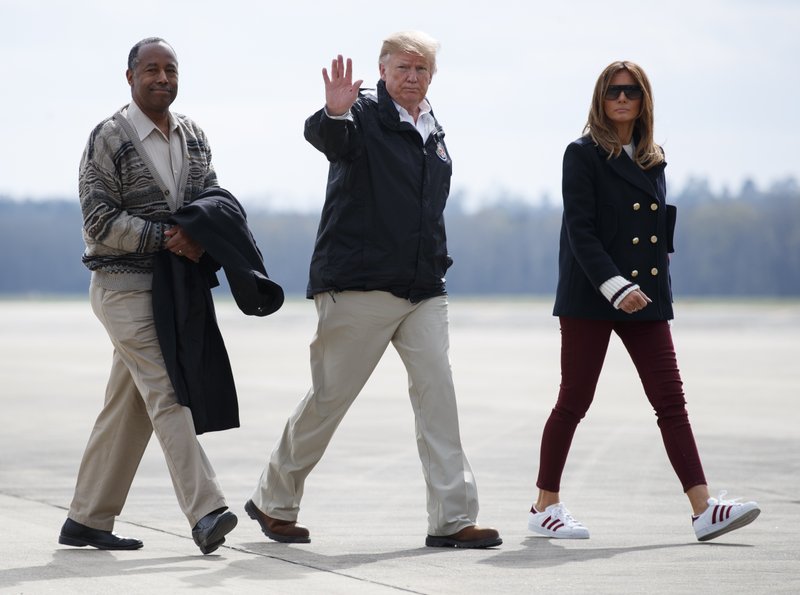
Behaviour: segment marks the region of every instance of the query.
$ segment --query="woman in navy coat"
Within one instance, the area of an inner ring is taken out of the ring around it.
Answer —
[[[738,503],[709,497],[707,484],[689,420],[669,326],[673,314],[669,268],[676,209],[666,203],[664,152],[653,140],[653,103],[651,86],[642,68],[631,62],[621,61],[610,64],[597,79],[584,135],[569,145],[564,155],[562,188],[564,209],[560,240],[559,275],[554,314],[559,317],[561,332],[561,383],[558,399],[544,428],[540,450],[539,495],[530,512],[528,527],[533,532],[555,538],[589,538],[589,530],[573,518],[560,500],[560,481],[575,430],[591,404],[612,331],[620,337],[639,373],[646,395],[654,408],[667,454],[693,509],[693,527],[699,541],[711,539],[752,522],[760,512],[756,502]]]

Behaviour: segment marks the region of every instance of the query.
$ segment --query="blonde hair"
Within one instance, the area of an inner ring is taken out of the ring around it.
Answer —
[[[648,169],[664,162],[663,150],[653,140],[654,118],[652,91],[649,80],[641,67],[631,61],[616,61],[607,66],[600,75],[595,86],[589,116],[583,132],[587,135],[600,147],[608,153],[610,158],[619,156],[622,150],[622,143],[614,124],[605,113],[605,96],[613,77],[619,72],[624,70],[628,72],[642,90],[640,112],[634,124],[634,134],[637,138],[633,161],[643,169]]]
[[[404,31],[394,33],[384,39],[382,45],[379,56],[379,63],[386,64],[390,55],[396,53],[407,53],[421,56],[429,62],[431,75],[435,74],[436,70],[436,55],[440,47],[440,43],[436,40],[423,32],[417,31]]]

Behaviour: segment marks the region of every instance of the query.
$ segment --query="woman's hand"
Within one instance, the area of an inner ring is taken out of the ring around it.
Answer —
[[[644,292],[639,289],[633,291],[624,298],[620,304],[619,309],[629,314],[632,314],[642,309],[652,302],[652,301]]]

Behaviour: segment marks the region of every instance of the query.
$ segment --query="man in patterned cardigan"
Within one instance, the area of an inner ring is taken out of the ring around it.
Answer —
[[[178,62],[173,49],[161,38],[146,38],[131,48],[126,74],[133,101],[93,129],[80,164],[79,191],[84,223],[83,232],[86,245],[83,261],[92,272],[90,291],[92,308],[107,331],[115,350],[103,408],[94,426],[80,466],[74,497],[58,543],[74,546],[91,546],[101,549],[139,549],[142,541],[112,534],[115,517],[120,514],[143,453],[153,431],[161,444],[179,504],[190,523],[194,540],[205,555],[217,549],[238,521],[228,509],[214,472],[197,439],[190,409],[179,405],[165,366],[154,325],[151,292],[154,254],[165,249],[198,263],[204,249],[179,227],[166,223],[170,215],[217,181],[206,136],[192,120],[169,110],[178,90]]]

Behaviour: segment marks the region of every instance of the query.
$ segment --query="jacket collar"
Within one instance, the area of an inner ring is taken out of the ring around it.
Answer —
[[[376,87],[379,118],[381,124],[392,130],[414,131],[418,133],[415,127],[409,123],[400,120],[399,113],[393,100],[386,89],[384,80],[379,80]],[[431,106],[430,114],[433,118],[435,123],[435,128],[428,139],[432,138],[440,142],[445,136],[443,128],[439,123]]]
[[[624,150],[615,158],[608,159],[608,164],[615,173],[621,177],[657,199],[658,198],[654,184],[655,178],[665,167],[667,163],[664,162],[648,170],[644,170],[634,163]],[[597,149],[601,154],[603,159],[607,159],[608,154],[598,146]]]
[[[401,121],[397,107],[386,89],[384,80],[379,80],[377,84],[377,93],[379,116],[382,124],[394,130],[416,130],[411,124]],[[431,108],[430,114],[436,119]]]

